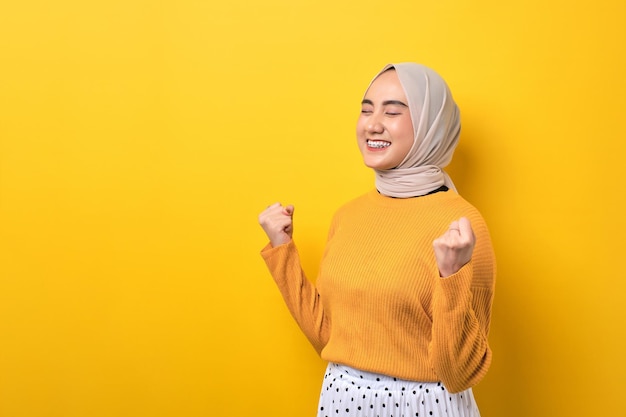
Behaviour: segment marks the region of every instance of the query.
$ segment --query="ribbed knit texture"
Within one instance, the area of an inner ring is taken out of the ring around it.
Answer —
[[[429,382],[443,382],[450,392],[458,392],[473,386],[483,378],[491,362],[491,352],[487,341],[495,281],[495,260],[487,227],[479,212],[454,191],[442,192],[416,198],[398,199],[381,196],[375,190],[343,206],[333,218],[316,285],[309,281],[302,270],[298,253],[294,242],[273,248],[269,245],[261,252],[292,314],[305,334],[323,359],[360,369],[409,380]],[[443,279],[439,275],[432,245],[433,240],[445,232],[451,222],[462,216],[469,218],[477,240],[472,260],[454,275]]]

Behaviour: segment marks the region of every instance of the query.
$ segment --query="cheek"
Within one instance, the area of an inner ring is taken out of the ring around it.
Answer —
[[[361,117],[357,120],[356,127],[356,131],[357,137],[362,136],[365,129],[365,122]]]
[[[409,115],[406,116],[409,116],[402,120],[402,127],[401,127],[404,132],[404,134],[412,139],[413,139],[414,135],[413,123]]]
[[[394,135],[396,139],[399,139],[404,141],[408,139],[412,141],[414,136],[412,124],[408,123],[404,120],[398,120],[392,125],[394,126],[389,126],[389,131],[393,130]]]
[[[406,141],[412,144],[414,139],[414,135],[413,127],[412,123],[405,121],[403,123],[399,124],[398,129],[399,136],[402,137],[403,141]]]
[[[397,126],[397,133],[396,140],[401,143],[402,153],[406,155],[410,150],[413,145],[414,139],[414,135],[413,128],[411,124],[402,123]]]

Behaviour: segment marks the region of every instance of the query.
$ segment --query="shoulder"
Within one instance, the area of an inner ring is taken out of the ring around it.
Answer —
[[[464,216],[470,220],[472,229],[476,238],[476,244],[473,255],[474,274],[473,283],[473,287],[481,287],[492,288],[495,282],[496,262],[494,250],[489,230],[485,220],[477,208],[462,197],[455,193],[454,202],[455,207],[459,210],[458,217]]]
[[[485,221],[479,210],[476,207],[454,191],[449,191],[445,194],[447,194],[440,204],[448,208],[452,211],[458,216],[462,216],[467,217],[471,220],[474,220],[480,223],[484,223]]]
[[[359,212],[367,211],[367,207],[371,207],[371,201],[370,192],[368,192],[350,200],[342,204],[333,214],[330,229],[329,236],[333,235],[338,226],[339,225],[345,223],[345,219],[349,219],[357,217]]]
[[[424,215],[429,217],[429,221],[447,227],[451,222],[463,217],[467,218],[470,222],[473,230],[478,240],[490,243],[490,236],[486,221],[477,207],[452,190],[432,198],[432,204]]]
[[[335,217],[340,216],[346,213],[350,213],[370,206],[372,203],[372,193],[376,191],[370,191],[354,198],[342,204],[335,212]]]

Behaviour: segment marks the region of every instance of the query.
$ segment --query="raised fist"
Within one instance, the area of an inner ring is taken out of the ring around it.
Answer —
[[[287,243],[292,240],[293,230],[293,217],[294,207],[291,205],[283,206],[279,203],[274,203],[262,212],[259,216],[259,222],[269,239],[272,246],[273,247]]]
[[[463,217],[457,221],[453,221],[446,232],[438,238],[434,240],[433,245],[437,263],[441,277],[447,277],[457,272],[466,264],[471,260],[472,255],[476,240],[470,222],[467,218]]]

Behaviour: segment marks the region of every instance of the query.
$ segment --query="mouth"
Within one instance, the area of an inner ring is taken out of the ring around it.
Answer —
[[[379,149],[383,149],[389,147],[391,144],[391,142],[380,140],[369,140],[369,139],[366,141],[368,148]]]

